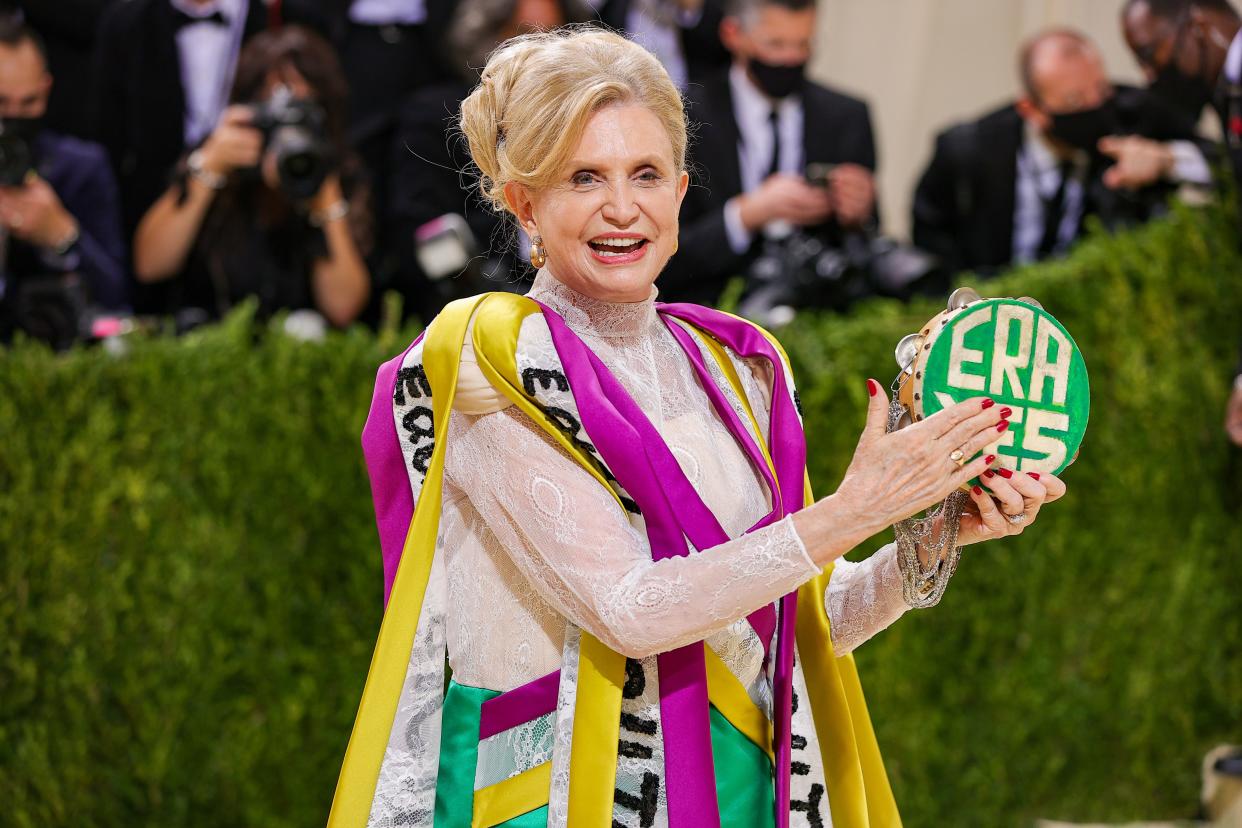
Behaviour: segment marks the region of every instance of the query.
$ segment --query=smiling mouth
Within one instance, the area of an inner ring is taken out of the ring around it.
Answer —
[[[598,239],[587,242],[592,250],[604,257],[618,257],[635,253],[648,243],[648,239],[642,238],[628,239],[610,238],[608,239]]]

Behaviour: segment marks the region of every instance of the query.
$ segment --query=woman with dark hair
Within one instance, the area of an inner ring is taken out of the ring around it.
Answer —
[[[315,309],[334,325],[343,326],[355,319],[367,301],[371,281],[363,258],[371,236],[369,198],[358,159],[346,148],[344,130],[347,89],[337,58],[328,43],[305,28],[290,26],[256,35],[240,54],[229,105],[213,132],[178,164],[172,185],[141,219],[134,238],[134,272],[141,282],[177,279],[176,308],[200,308],[216,319],[246,297],[257,297],[261,317],[282,309]]]

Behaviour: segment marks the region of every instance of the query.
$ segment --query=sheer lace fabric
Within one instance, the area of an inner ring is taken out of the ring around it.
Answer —
[[[819,573],[789,518],[747,535],[742,533],[772,508],[764,482],[711,406],[682,350],[654,311],[654,297],[629,305],[589,299],[558,283],[545,271],[539,275],[530,295],[557,311],[621,382],[666,441],[687,476],[733,540],[703,553],[653,562],[646,535],[595,480],[517,409],[487,402],[485,389],[474,388],[470,402],[452,413],[449,430],[442,540],[446,564],[446,631],[449,659],[457,682],[506,691],[561,667],[566,617],[627,657],[641,658],[712,636]],[[889,546],[862,564],[839,562],[826,597],[837,653],[848,651],[896,619],[904,608],[894,550]],[[739,374],[761,430],[767,430],[767,365],[753,365]],[[753,646],[734,647],[726,658],[748,683],[763,672],[762,646],[752,634]],[[550,337],[529,336],[525,326],[521,342],[534,348],[551,348]],[[471,382],[472,353],[463,353],[463,383]]]

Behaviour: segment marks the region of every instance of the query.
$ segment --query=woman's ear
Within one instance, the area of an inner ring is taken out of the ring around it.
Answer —
[[[523,230],[532,236],[538,234],[533,212],[534,208],[529,189],[521,183],[511,181],[504,185],[503,191],[506,202],[517,219]]]
[[[679,210],[688,190],[689,180],[689,173],[684,170],[679,173],[677,189],[677,203]]]

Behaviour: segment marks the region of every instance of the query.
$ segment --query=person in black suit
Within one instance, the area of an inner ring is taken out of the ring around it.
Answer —
[[[121,190],[123,225],[127,238],[131,238],[139,220],[170,183],[171,172],[183,153],[203,140],[215,128],[228,100],[237,58],[244,43],[275,20],[273,9],[262,0],[128,0],[111,5],[101,19],[95,55],[92,122],[96,139],[106,147]],[[168,311],[171,298],[161,285],[131,284],[135,310],[146,314]],[[299,22],[315,4],[314,0],[280,4],[285,22]]]
[[[1210,184],[1210,170],[1190,128],[1181,119],[1141,90],[1109,83],[1097,49],[1081,33],[1057,28],[1037,35],[1024,45],[1019,62],[1024,94],[1017,101],[974,121],[956,125],[937,136],[932,160],[918,183],[913,202],[913,240],[916,245],[938,256],[949,271],[972,270],[982,274],[1064,253],[1082,233],[1085,217],[1095,215],[1110,229],[1146,220],[1160,210],[1177,183]]]
[[[118,0],[5,0],[0,4],[22,14],[27,24],[41,35],[46,46],[50,73],[57,79],[45,115],[46,125],[60,132],[86,139],[93,137],[88,116],[91,90],[90,67],[99,21],[106,7]]]
[[[659,58],[679,89],[686,90],[690,84],[698,84],[713,73],[725,70],[732,59],[720,39],[719,28],[723,15],[723,0],[605,0],[599,8],[598,19],[608,27],[624,34],[645,47]]]
[[[21,297],[36,279],[60,282],[73,273],[85,289],[85,300],[95,306],[119,311],[127,306],[123,265],[124,254],[116,186],[101,146],[53,131],[42,124],[53,84],[39,35],[13,17],[0,22],[0,119],[8,143],[0,173],[0,227],[4,238],[3,268],[0,274],[0,316],[23,327]]]
[[[1128,0],[1122,11],[1122,22],[1125,39],[1150,82],[1150,90],[1182,108],[1188,118],[1197,120],[1204,106],[1210,103],[1220,119],[1225,146],[1234,177],[1234,198],[1242,191],[1242,18],[1228,0]],[[1240,362],[1227,408],[1226,430],[1235,445],[1242,446],[1242,366]]]
[[[837,244],[845,232],[875,221],[875,145],[867,103],[806,79],[804,72],[814,40],[816,12],[813,0],[729,0],[721,26],[721,38],[734,59],[729,67],[688,92],[688,113],[696,140],[691,159],[692,184],[682,206],[680,248],[661,277],[660,288],[664,299],[714,304],[730,277],[744,275],[768,242],[808,233]],[[825,179],[817,184],[807,180],[806,171],[813,165],[823,165]]]
[[[1242,191],[1242,18],[1227,0],[1128,0],[1122,11],[1123,35],[1149,81],[1149,90],[1182,113],[1188,121],[1197,121],[1206,105],[1211,104],[1219,118],[1237,187]]]

